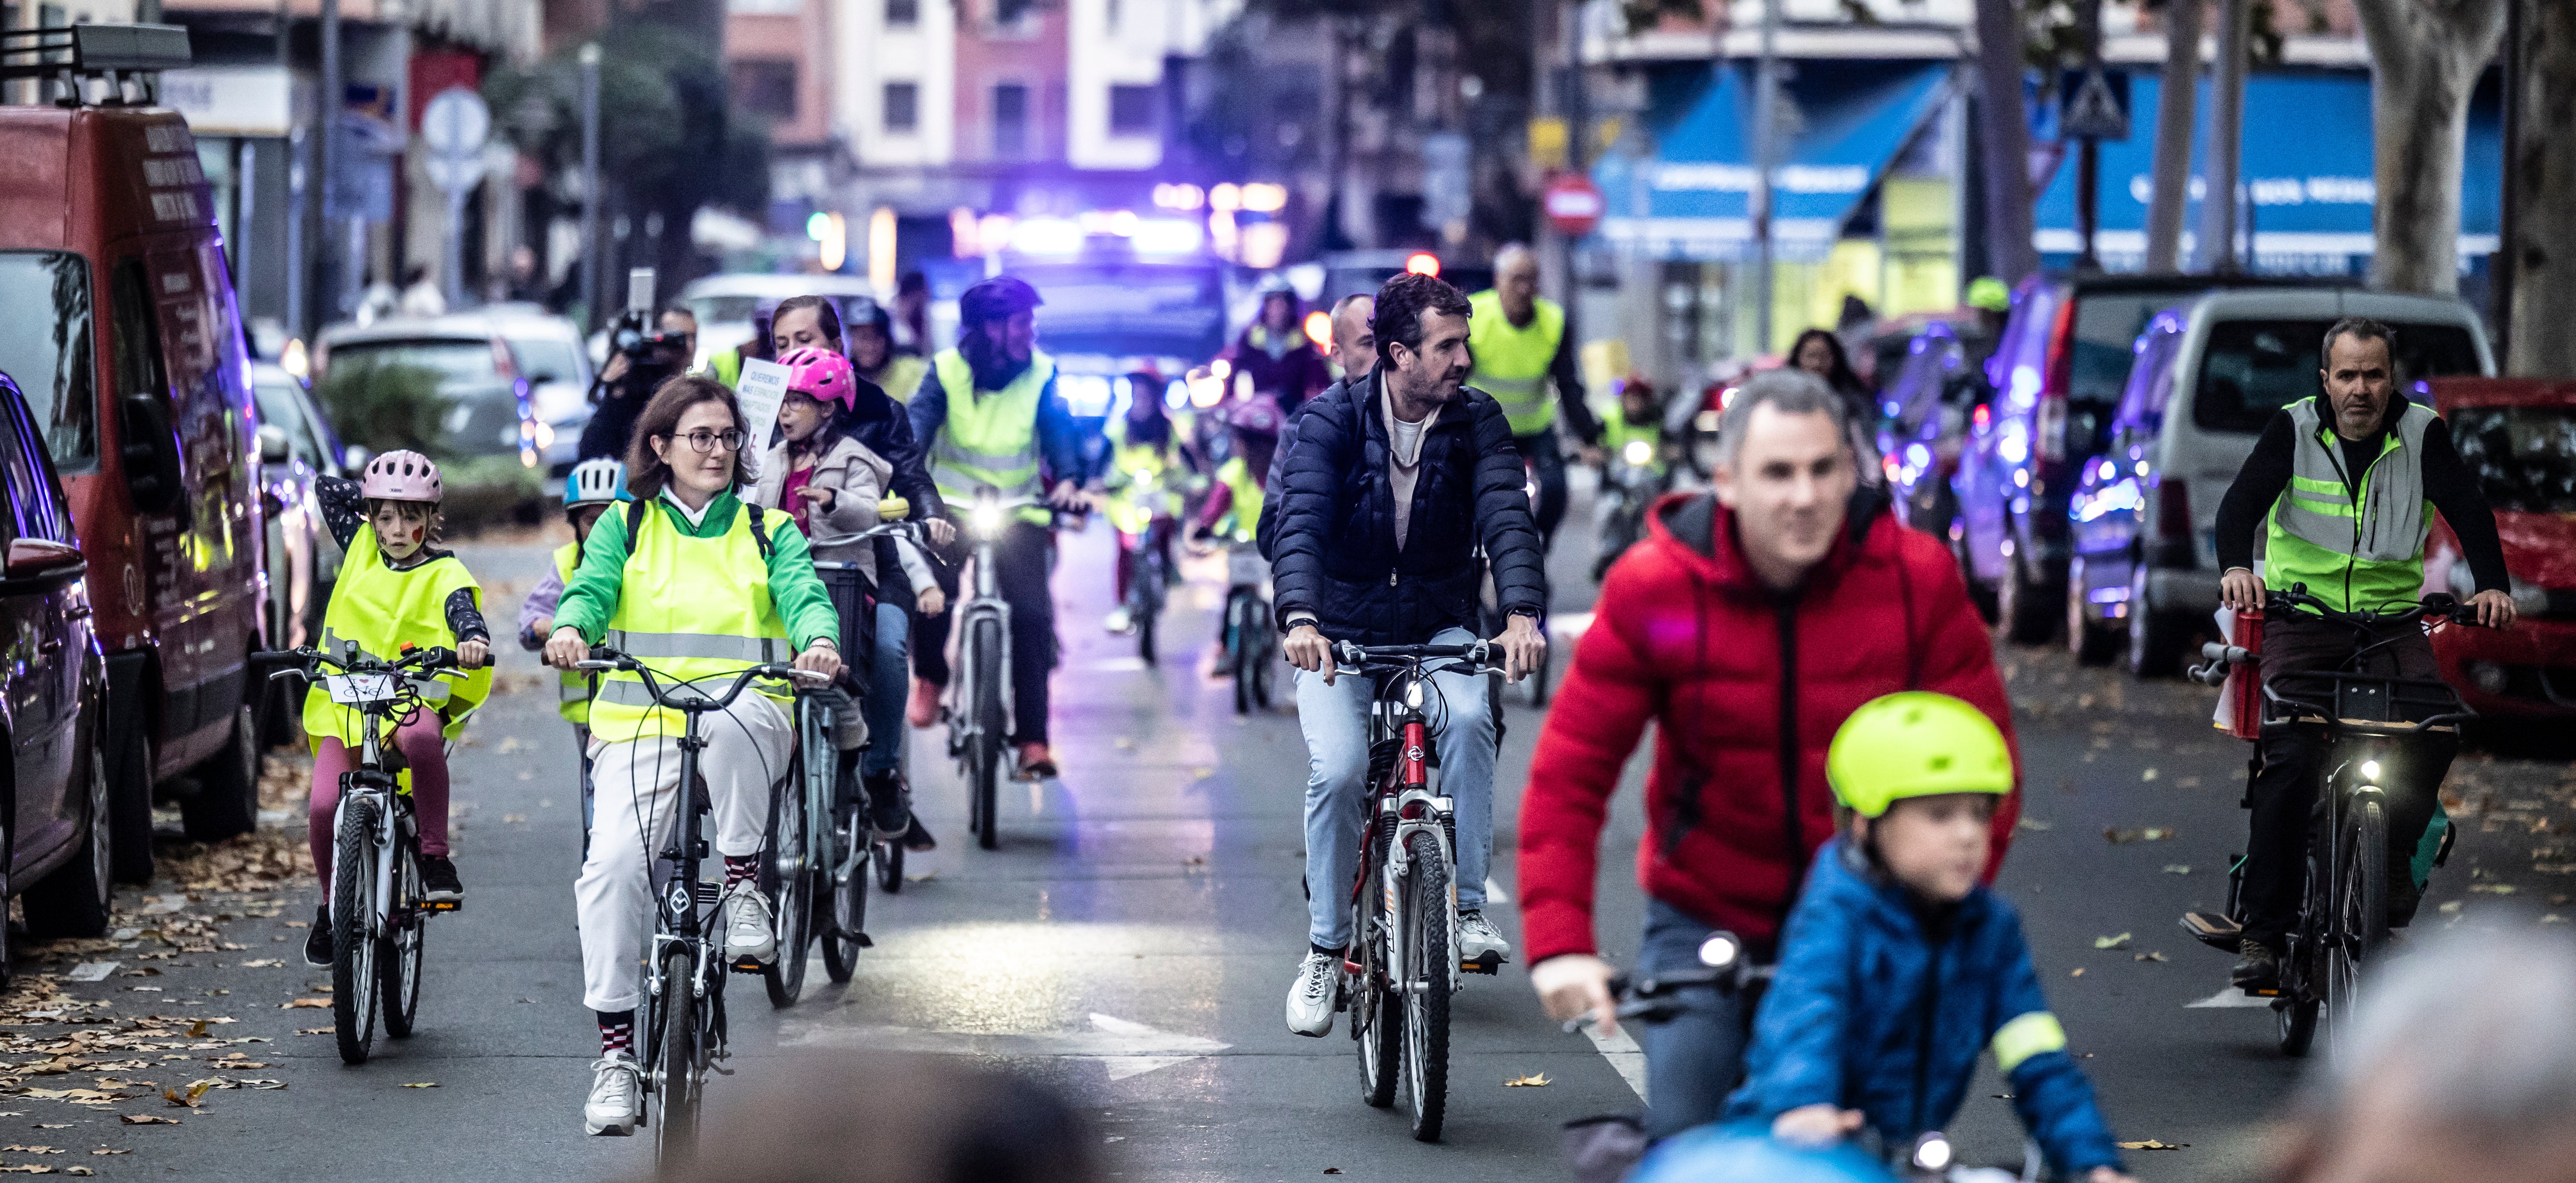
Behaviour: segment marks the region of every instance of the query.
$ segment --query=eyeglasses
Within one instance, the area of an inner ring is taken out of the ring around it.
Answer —
[[[659,438],[668,439],[685,439],[693,451],[704,454],[720,450],[731,452],[740,450],[744,442],[744,433],[736,428],[719,432],[701,429],[682,436],[666,434]]]

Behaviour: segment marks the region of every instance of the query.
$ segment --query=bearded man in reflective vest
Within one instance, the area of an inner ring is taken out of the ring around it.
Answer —
[[[1565,463],[1556,426],[1560,416],[1580,446],[1582,462],[1598,464],[1601,426],[1584,402],[1585,394],[1575,362],[1574,344],[1563,306],[1538,296],[1539,269],[1536,254],[1517,242],[1503,247],[1495,257],[1495,287],[1471,296],[1470,346],[1474,368],[1466,384],[1493,396],[1504,410],[1520,454],[1532,462],[1538,489],[1536,520],[1543,542],[1549,542],[1567,507]]]
[[[1050,506],[1075,508],[1097,497],[1077,483],[1087,472],[1080,430],[1057,389],[1055,363],[1037,347],[1033,312],[1043,301],[1025,281],[1003,275],[968,288],[959,301],[961,333],[957,347],[938,354],[908,407],[915,438],[924,443],[933,478],[949,513],[960,516],[961,532],[941,550],[940,577],[950,605],[957,603],[959,566],[972,554],[979,528],[993,533],[995,577],[1010,612],[1013,735],[1019,779],[1032,780],[1057,775],[1048,743],[1049,675],[1056,662],[1054,612],[1049,581],[1053,544]],[[906,718],[918,729],[931,725],[950,673],[944,652],[952,617],[945,613],[921,618],[912,649],[915,675]],[[988,495],[1005,509],[979,523],[977,502]]]
[[[2509,628],[2517,615],[2495,519],[2474,473],[2461,461],[2444,421],[2398,394],[2395,333],[2384,324],[2356,316],[2332,324],[2321,342],[2323,393],[2290,403],[2274,414],[2220,505],[2215,530],[2222,602],[2239,612],[2261,609],[2268,591],[2305,590],[2339,612],[2410,607],[2424,590],[2423,553],[2436,509],[2459,540],[2474,592],[2468,602],[2483,626]],[[2242,888],[2243,934],[2232,980],[2248,988],[2276,986],[2287,931],[2296,918],[2314,797],[2312,745],[2294,728],[2265,725],[2247,799],[2252,812]],[[2267,682],[2289,674],[2339,670],[2365,647],[2358,673],[2432,680],[2440,676],[2428,637],[2411,621],[2359,633],[2347,625],[2300,614],[2274,611],[2265,619],[2260,669]],[[2429,791],[2389,795],[2388,921],[2406,925],[2421,900],[2414,855],[2434,813],[2437,787],[2456,746],[2453,736],[2439,736],[2413,750],[2432,766],[2411,770],[2407,780]],[[2266,535],[2264,570],[2252,571],[2253,534],[2259,524]]]

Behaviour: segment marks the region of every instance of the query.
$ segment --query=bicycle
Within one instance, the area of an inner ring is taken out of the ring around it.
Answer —
[[[1139,659],[1148,667],[1158,664],[1157,622],[1168,601],[1174,574],[1168,552],[1177,527],[1172,508],[1173,495],[1159,473],[1141,471],[1128,474],[1128,508],[1112,510],[1112,526],[1136,542],[1126,555],[1132,564],[1123,605],[1137,641]]]
[[[967,530],[974,544],[975,575],[971,594],[954,608],[960,642],[956,671],[942,712],[948,727],[948,748],[969,788],[969,826],[983,850],[998,847],[997,792],[1006,745],[1014,726],[1011,703],[1011,608],[999,591],[994,548],[1010,523],[1009,510],[1045,504],[1030,498],[1003,499],[989,487],[980,492],[968,515]]]
[[[1665,476],[1656,466],[1656,446],[1643,439],[1629,441],[1619,454],[1606,459],[1596,509],[1599,539],[1591,572],[1594,583],[1602,582],[1611,564],[1646,535],[1646,512],[1665,486]]]
[[[1228,589],[1223,610],[1223,658],[1234,682],[1234,709],[1239,716],[1270,708],[1273,702],[1279,641],[1273,622],[1268,566],[1254,544],[1239,542],[1227,547]]]
[[[1450,996],[1461,987],[1461,972],[1497,973],[1501,961],[1491,953],[1471,964],[1456,959],[1459,920],[1454,889],[1456,834],[1452,799],[1431,789],[1431,721],[1424,707],[1439,696],[1428,680],[1431,673],[1489,674],[1489,642],[1467,645],[1335,646],[1339,675],[1372,678],[1369,781],[1374,787],[1362,833],[1359,868],[1351,889],[1354,943],[1343,965],[1342,997],[1358,1052],[1364,1102],[1376,1108],[1392,1105],[1400,1071],[1407,1088],[1412,1134],[1418,1141],[1437,1142],[1444,1116]]]
[[[809,800],[809,816],[831,818],[828,830],[818,831],[811,864],[819,871],[815,886],[830,905],[819,930],[827,972],[834,983],[846,983],[854,975],[857,951],[873,946],[864,931],[867,889],[872,867],[880,887],[891,895],[901,889],[905,851],[900,836],[877,838],[867,816],[867,794],[855,783],[856,763],[835,759],[833,790]],[[874,658],[873,599],[866,593],[864,576],[856,564],[816,561],[818,569],[862,661]],[[860,541],[897,537],[919,546],[919,527],[909,522],[891,521],[859,534]],[[835,714],[862,709],[844,693],[829,691],[821,695]],[[881,513],[896,518],[908,513],[908,504],[891,497],[881,504]],[[827,750],[831,719],[825,719],[822,732]],[[889,741],[872,733],[869,744]]]
[[[743,970],[744,963],[724,964],[719,941],[709,941],[703,912],[721,901],[721,885],[702,879],[702,864],[711,852],[701,822],[711,806],[698,771],[703,714],[728,708],[756,678],[812,687],[830,682],[822,675],[771,662],[741,669],[721,696],[711,696],[691,682],[666,682],[641,661],[601,645],[576,670],[635,672],[655,705],[684,714],[679,775],[682,796],[677,821],[656,860],[672,865],[657,907],[649,954],[641,1063],[645,1090],[658,1113],[648,1111],[647,1120],[657,1131],[656,1151],[660,1161],[684,1161],[694,1154],[705,1076],[725,1051],[727,1023],[723,999],[726,969]],[[780,940],[776,962],[803,961],[803,944]],[[799,722],[801,741],[811,736],[814,725],[810,714]],[[792,795],[773,791],[773,818],[779,799]]]
[[[2299,915],[2289,934],[2276,989],[2247,989],[2247,994],[2273,999],[2278,1045],[2285,1056],[2306,1056],[2321,1024],[2330,1026],[2351,1011],[2364,966],[2380,954],[2388,938],[2388,816],[2392,794],[2437,793],[2439,784],[2417,785],[2382,776],[2384,759],[2399,770],[2422,766],[2404,757],[2437,733],[2455,734],[2475,714],[2440,680],[2386,677],[2356,672],[2367,656],[2405,633],[2381,638],[2381,630],[2473,620],[2473,609],[2444,594],[2394,610],[2337,611],[2299,585],[2267,596],[2266,611],[2300,614],[2350,626],[2363,641],[2338,671],[2285,673],[2263,685],[2263,730],[2286,726],[2310,733],[2318,756],[2312,771],[2322,812],[2312,825]],[[2181,924],[2194,938],[2233,954],[2242,938],[2242,857],[2230,869],[2227,914],[2186,913]],[[2207,664],[2191,669],[2194,679],[2217,686],[2234,665],[2258,666],[2259,653],[2213,642],[2202,650]],[[2447,857],[2448,832],[2435,866]]]
[[[336,815],[329,903],[332,946],[332,995],[337,1047],[345,1064],[360,1065],[369,1058],[379,1017],[389,1038],[408,1038],[416,1029],[428,915],[458,910],[459,901],[424,901],[417,818],[403,774],[409,768],[400,750],[383,733],[431,706],[422,689],[440,673],[462,669],[450,648],[408,649],[391,662],[361,652],[356,641],[345,641],[339,657],[312,647],[259,654],[264,664],[294,663],[267,676],[272,680],[294,676],[311,682],[317,668],[332,702],[362,714],[357,767],[343,775]]]

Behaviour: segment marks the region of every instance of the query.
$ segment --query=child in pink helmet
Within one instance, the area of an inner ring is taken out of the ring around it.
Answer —
[[[434,545],[443,485],[436,464],[417,452],[393,451],[370,459],[358,481],[323,476],[316,489],[326,523],[348,555],[327,611],[320,646],[337,658],[351,641],[365,654],[390,661],[406,646],[455,648],[461,670],[423,683],[424,708],[398,725],[392,739],[408,763],[418,824],[426,900],[461,901],[462,887],[448,853],[449,780],[444,748],[490,691],[489,630],[480,611],[480,586],[452,553]],[[307,693],[303,724],[313,745],[314,763],[308,832],[317,872],[328,882],[340,779],[355,766],[360,715],[333,703],[318,683]],[[305,949],[308,961],[317,966],[332,962],[327,903],[318,912]]]

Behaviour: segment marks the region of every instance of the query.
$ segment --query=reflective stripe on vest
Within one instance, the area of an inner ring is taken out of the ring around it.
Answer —
[[[605,639],[651,668],[659,682],[697,681],[716,688],[747,665],[785,658],[791,649],[786,626],[770,596],[768,565],[750,528],[750,513],[767,513],[766,526],[773,536],[793,528],[789,515],[741,503],[724,534],[708,538],[689,537],[670,521],[671,509],[656,504],[645,515],[622,572],[615,615],[608,623]],[[595,737],[611,742],[682,734],[686,723],[678,713],[654,706],[637,673],[614,671],[603,675],[591,705],[589,724]],[[765,684],[758,689],[782,700],[789,692]]]
[[[586,725],[589,714],[589,704],[592,694],[592,674],[580,671],[561,671],[559,675],[558,699],[560,716],[576,726]],[[559,547],[553,554],[555,569],[560,580],[568,586],[580,558],[580,544],[576,542]]]
[[[2291,480],[2268,516],[2264,577],[2267,587],[2284,591],[2298,584],[2345,612],[2417,597],[2422,585],[2422,556],[2434,511],[2424,495],[2421,465],[2425,433],[2435,418],[2430,408],[2408,403],[2378,455],[2360,475],[2358,503],[2345,482],[2340,439],[2325,422],[2315,396],[2289,405],[2294,430]]]
[[[1029,366],[1000,391],[976,391],[971,368],[958,350],[940,352],[934,364],[947,398],[945,420],[929,443],[927,459],[943,499],[960,506],[971,504],[981,489],[992,488],[1005,500],[1037,498],[1040,494],[1040,457],[1036,420],[1042,394],[1055,372],[1053,360],[1042,352],[1035,353]]]
[[[1560,305],[1543,298],[1535,299],[1533,318],[1528,326],[1513,326],[1504,312],[1498,292],[1488,289],[1471,297],[1470,348],[1475,367],[1466,383],[1494,397],[1503,409],[1515,436],[1531,436],[1551,426],[1559,412],[1548,373],[1563,341],[1564,313]]]
[[[480,592],[471,573],[452,555],[397,572],[386,565],[372,525],[362,525],[352,540],[325,617],[320,646],[337,659],[354,640],[363,656],[390,661],[407,645],[423,649],[457,644],[444,610],[450,594],[462,588]],[[488,667],[461,675],[409,678],[422,700],[447,715],[442,731],[451,740],[462,732],[467,715],[489,696],[494,671]],[[302,713],[303,726],[316,751],[324,738],[355,746],[359,741],[363,712],[331,702],[326,687],[318,681],[309,688]]]

